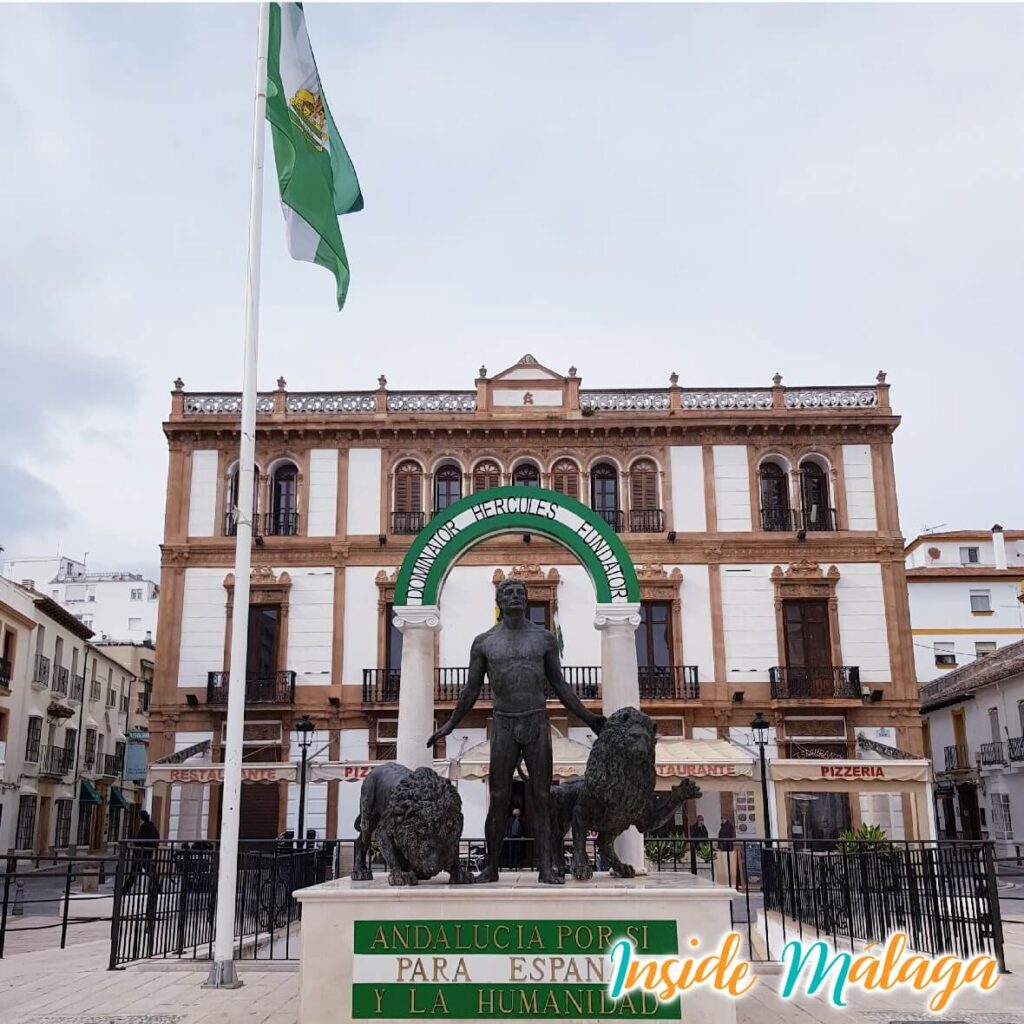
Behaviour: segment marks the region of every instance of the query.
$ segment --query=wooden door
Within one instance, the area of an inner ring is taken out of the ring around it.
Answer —
[[[241,789],[239,835],[241,839],[275,839],[279,833],[280,786],[275,782],[243,782]],[[252,749],[243,753],[243,763],[276,763],[280,758],[279,747],[269,746]]]
[[[792,697],[829,697],[835,694],[828,609],[828,602],[824,600],[785,600],[783,604],[783,615],[788,693]]]

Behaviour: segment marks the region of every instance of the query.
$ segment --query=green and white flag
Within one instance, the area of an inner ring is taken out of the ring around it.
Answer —
[[[344,305],[350,274],[337,216],[363,209],[363,200],[356,174],[326,103],[308,37],[301,3],[271,3],[270,12],[266,119],[271,123],[274,150],[290,254],[294,259],[313,262],[329,269],[336,277],[338,309]]]

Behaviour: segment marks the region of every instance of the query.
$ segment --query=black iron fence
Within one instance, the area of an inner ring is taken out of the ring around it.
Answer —
[[[631,509],[629,513],[629,532],[660,533],[664,528],[664,517],[662,509]]]
[[[772,699],[861,699],[861,694],[859,666],[830,666],[808,667],[774,666],[769,669],[770,693]]]
[[[219,845],[212,842],[173,842],[154,846],[136,842],[122,842],[119,848],[111,934],[110,969],[143,959],[212,959],[215,934]],[[295,959],[298,953],[296,925],[300,915],[294,891],[333,878],[334,847],[333,843],[242,842],[239,848],[234,923],[235,959]]]
[[[296,673],[290,670],[284,670],[261,675],[247,675],[245,683],[246,704],[294,704]],[[215,671],[208,672],[207,695],[207,704],[227,706],[229,682],[229,672]]]
[[[698,667],[693,665],[679,665],[677,666],[641,666],[638,670],[639,695],[642,700],[696,700],[700,698]]]
[[[109,904],[101,897],[110,896],[117,856],[90,855],[81,857],[55,853],[47,855],[5,855],[0,860],[0,959],[4,956],[9,941],[23,933],[44,931],[53,933],[54,942],[62,949],[66,947],[71,930],[76,926],[110,919]],[[38,940],[32,944],[38,948]]]

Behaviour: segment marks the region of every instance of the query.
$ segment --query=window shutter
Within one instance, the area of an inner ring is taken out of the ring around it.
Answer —
[[[656,470],[652,463],[646,461],[635,464],[630,475],[631,505],[632,510],[652,510],[657,508],[657,493]]]

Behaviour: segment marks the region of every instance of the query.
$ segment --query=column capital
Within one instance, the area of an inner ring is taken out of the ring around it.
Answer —
[[[624,602],[622,603],[597,603],[595,612],[594,625],[596,629],[601,630],[614,625],[627,625],[635,629],[640,623],[640,602]]]
[[[441,624],[439,607],[435,605],[393,606],[393,623],[403,634],[407,628],[422,629],[437,631],[441,629]]]

